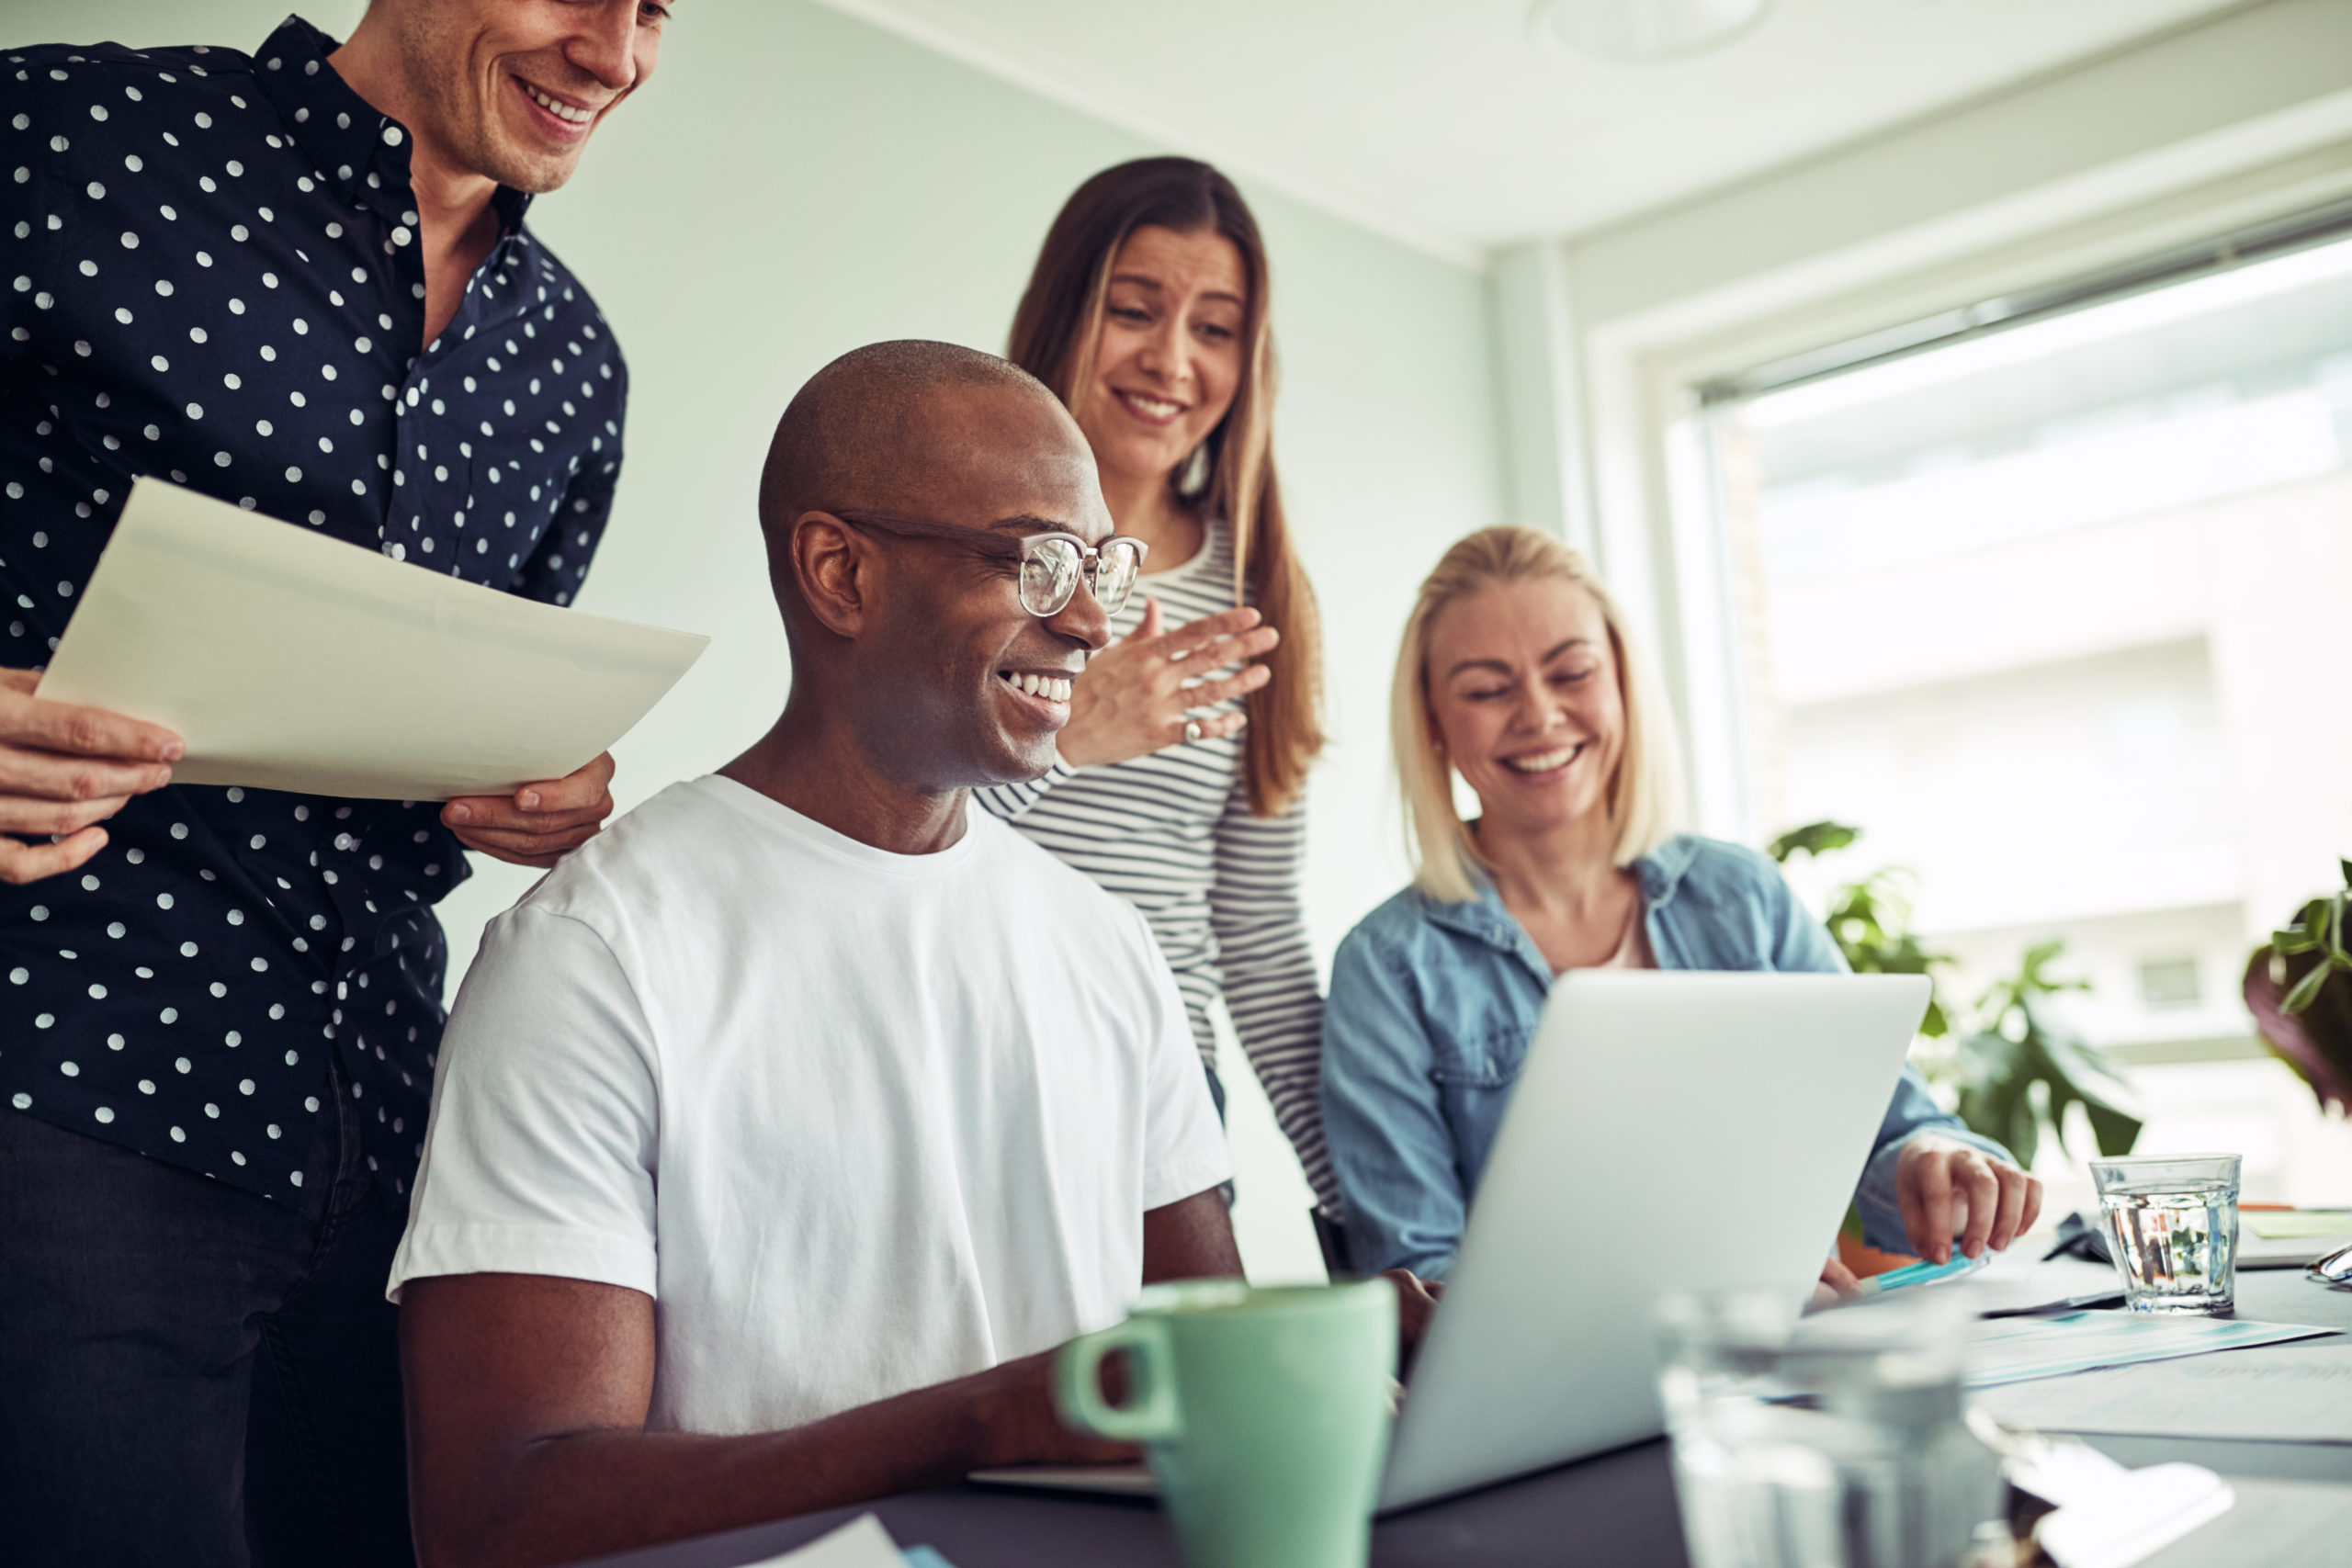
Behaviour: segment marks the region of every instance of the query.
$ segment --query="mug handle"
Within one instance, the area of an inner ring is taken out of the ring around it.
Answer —
[[[1165,1323],[1151,1316],[1137,1316],[1069,1343],[1056,1359],[1056,1394],[1059,1416],[1071,1427],[1114,1440],[1144,1442],[1171,1439],[1182,1436],[1182,1424],[1174,1384],[1171,1347]],[[1103,1358],[1119,1350],[1127,1351],[1130,1390],[1126,1404],[1114,1406],[1102,1398],[1099,1372]]]

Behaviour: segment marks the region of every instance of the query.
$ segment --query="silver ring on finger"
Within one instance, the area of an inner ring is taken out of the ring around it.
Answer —
[[[1204,728],[1198,718],[1188,716],[1183,723],[1182,739],[1185,743],[1196,743],[1204,738]]]

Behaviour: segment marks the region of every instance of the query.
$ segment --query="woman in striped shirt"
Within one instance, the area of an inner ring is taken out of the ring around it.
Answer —
[[[1322,1003],[1300,906],[1306,773],[1320,749],[1319,647],[1314,597],[1286,528],[1271,450],[1273,358],[1267,312],[1267,261],[1253,217],[1231,183],[1205,163],[1153,157],[1112,167],[1081,185],[1052,224],[1014,320],[1008,356],[1057,390],[1090,440],[1117,532],[1147,543],[1145,591],[1112,619],[1117,640],[1093,658],[1076,686],[1056,766],[1039,781],[983,793],[983,804],[1048,850],[1141,908],[1174,972],[1220,1108],[1211,1006],[1222,997],[1239,1041],[1321,1205],[1336,1216],[1338,1195],[1319,1123],[1318,1084]]]

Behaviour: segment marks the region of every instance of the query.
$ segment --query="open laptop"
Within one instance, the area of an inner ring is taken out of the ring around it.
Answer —
[[[1487,1164],[1443,1301],[1427,1333],[1392,1439],[1378,1505],[1385,1514],[1659,1435],[1652,1304],[1664,1291],[1810,1280],[1818,1274],[1871,1148],[1930,991],[1921,976],[1572,971],[1555,985]],[[974,1476],[995,1483],[1149,1494],[1148,1472],[1012,1468]]]

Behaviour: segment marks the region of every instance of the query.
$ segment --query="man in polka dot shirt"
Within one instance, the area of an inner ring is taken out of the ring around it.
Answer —
[[[562,185],[597,123],[651,72],[668,9],[641,0],[374,0],[346,44],[291,17],[251,56],[222,49],[35,46],[0,54],[0,1506],[12,1562],[408,1562],[398,1370],[384,1283],[420,1151],[441,1027],[445,949],[431,906],[467,874],[463,849],[546,866],[594,833],[610,809],[610,759],[506,796],[416,804],[172,784],[178,739],[150,724],[39,700],[34,691],[134,478],[150,473],[415,565],[561,605],[571,601],[604,529],[619,466],[627,375],[614,338],[585,291],[523,224],[531,196]]]

